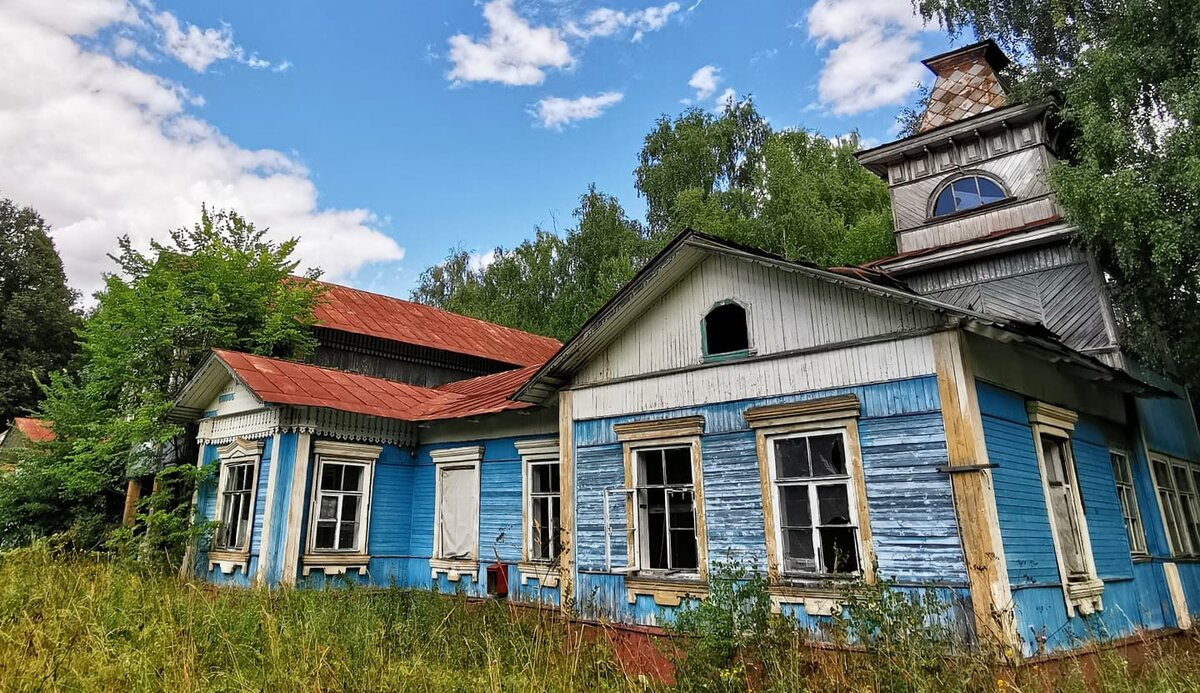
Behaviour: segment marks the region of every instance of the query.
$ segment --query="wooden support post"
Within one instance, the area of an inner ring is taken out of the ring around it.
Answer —
[[[984,438],[975,380],[963,334],[959,329],[937,333],[932,336],[939,393],[950,467],[975,467],[974,471],[950,474],[950,480],[968,579],[977,637],[981,644],[997,646],[1011,658],[1019,652],[1019,641],[1015,623],[1011,587],[1008,578],[992,480]]]
[[[301,432],[297,434],[297,441],[287,503],[286,523],[284,530],[282,553],[282,564],[280,568],[280,585],[295,585],[300,568],[302,523],[305,511],[306,500],[305,493],[307,483],[311,445],[311,433]]]
[[[575,508],[574,501],[575,479],[573,460],[573,422],[571,392],[565,389],[558,392],[560,457],[560,541],[561,551],[559,561],[560,578],[559,583],[560,607],[565,615],[570,615],[574,608],[575,546],[575,533],[574,528]]]
[[[126,497],[124,507],[122,525],[126,528],[131,528],[136,524],[137,504],[140,498],[141,490],[141,483],[139,479],[134,478],[128,480]]]

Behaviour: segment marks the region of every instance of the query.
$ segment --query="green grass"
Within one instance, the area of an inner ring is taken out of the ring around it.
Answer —
[[[0,554],[0,691],[270,691],[624,691],[668,690],[671,686],[622,670],[608,642],[551,612],[409,590],[219,590],[126,562],[55,551],[43,545]],[[871,691],[1014,690],[1113,691],[1200,692],[1200,661],[1189,648],[1151,646],[1151,658],[1136,668],[1115,654],[1103,654],[1086,667],[1076,663],[1025,668],[1000,684],[1001,669],[977,657],[947,654],[946,665],[935,663],[941,654],[907,641],[864,655],[809,647],[804,635],[772,618],[759,636],[737,638],[748,645],[713,656],[712,638],[701,632],[676,641],[679,690]],[[721,618],[702,614],[699,628],[721,633]]]

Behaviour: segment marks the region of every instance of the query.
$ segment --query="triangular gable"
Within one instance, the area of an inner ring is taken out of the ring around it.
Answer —
[[[826,292],[829,296],[853,293],[876,305],[891,304],[936,317],[936,323],[944,327],[959,326],[1000,341],[1018,342],[1057,361],[1065,361],[1089,371],[1092,379],[1113,381],[1128,389],[1144,392],[1158,390],[1091,357],[1069,349],[1041,327],[988,316],[902,290],[783,258],[763,251],[688,230],[679,235],[607,303],[589,319],[575,336],[514,395],[515,399],[537,403],[544,401],[618,340],[622,334],[702,263],[711,257],[734,259],[750,265],[775,270],[779,276],[794,275],[802,284],[836,287],[837,291]],[[871,313],[868,309],[853,308],[864,315]]]

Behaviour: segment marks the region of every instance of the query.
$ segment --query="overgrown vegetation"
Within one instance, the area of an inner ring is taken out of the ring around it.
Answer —
[[[857,631],[868,649],[853,651],[815,647],[812,635],[771,610],[764,582],[750,573],[726,570],[712,577],[710,600],[681,616],[674,644],[662,647],[675,666],[675,681],[664,681],[631,669],[614,644],[617,631],[582,627],[548,611],[411,590],[358,588],[348,583],[325,590],[219,590],[138,564],[73,552],[44,541],[0,554],[0,690],[175,691],[251,690],[438,691],[1004,691],[1150,691],[1161,693],[1200,691],[1200,658],[1190,650],[1151,645],[1146,663],[1135,667],[1115,653],[1100,656],[1093,665],[1045,665],[1008,675],[989,660],[960,650],[946,631],[923,629],[938,599],[898,597],[882,585],[860,592],[828,635]]]
[[[495,248],[484,265],[468,249],[453,249],[445,261],[426,270],[412,296],[414,300],[509,326],[566,340],[674,236],[688,227],[785,256],[824,265],[854,264],[884,256],[894,251],[888,195],[884,184],[855,161],[856,136],[833,140],[804,130],[773,130],[749,99],[728,105],[719,115],[693,107],[674,117],[662,116],[645,137],[634,174],[636,187],[648,207],[645,221],[630,217],[617,199],[590,186],[574,213],[575,225],[561,234],[538,229],[534,237],[511,249]]]

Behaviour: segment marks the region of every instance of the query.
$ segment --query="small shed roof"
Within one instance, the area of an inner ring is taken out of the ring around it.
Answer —
[[[15,417],[13,424],[13,428],[18,429],[30,442],[44,442],[56,439],[55,435],[51,427],[49,422],[41,419],[26,417]]]

